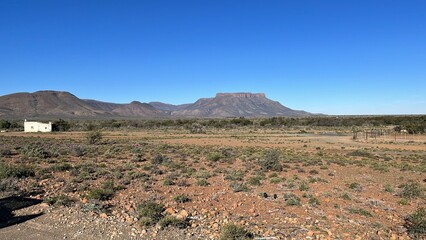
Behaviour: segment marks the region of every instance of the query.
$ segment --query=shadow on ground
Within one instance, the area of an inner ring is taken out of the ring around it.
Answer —
[[[24,208],[32,206],[38,204],[42,202],[42,200],[28,198],[24,197],[19,197],[13,196],[1,199],[0,200],[0,229],[27,221],[35,218],[42,215],[43,213],[34,214],[21,216],[14,216],[13,211]]]

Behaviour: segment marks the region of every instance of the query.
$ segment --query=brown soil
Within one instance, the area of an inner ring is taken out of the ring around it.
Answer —
[[[352,135],[314,134],[302,134],[280,131],[254,131],[238,130],[211,132],[207,134],[188,134],[179,130],[126,131],[104,132],[102,143],[98,145],[85,145],[85,132],[57,133],[0,133],[1,147],[13,149],[13,156],[2,157],[3,161],[11,164],[28,163],[40,169],[50,169],[60,163],[69,163],[74,168],[82,164],[91,163],[104,170],[103,175],[81,180],[71,170],[51,172],[45,176],[38,172],[35,177],[19,180],[18,184],[24,193],[31,193],[30,198],[45,199],[54,196],[65,195],[77,201],[70,207],[49,205],[44,203],[14,211],[15,217],[39,213],[44,214],[15,225],[0,228],[0,235],[2,239],[159,239],[218,239],[222,227],[230,222],[243,226],[258,237],[269,237],[277,239],[409,239],[404,226],[404,217],[422,206],[426,206],[426,198],[418,197],[407,199],[401,197],[402,184],[412,181],[426,188],[426,136],[396,136],[390,136],[373,139],[353,141]],[[184,229],[139,226],[137,205],[148,198],[164,204],[168,215],[186,216],[190,226]],[[83,156],[74,156],[69,153],[61,153],[57,156],[40,159],[26,156],[15,147],[44,142],[50,143],[61,149],[73,145],[84,146],[87,153]],[[123,189],[116,191],[113,199],[101,202],[109,207],[106,214],[88,209],[87,195],[90,190],[99,186],[107,179],[112,179],[117,183],[123,184]],[[283,171],[263,170],[259,165],[267,149],[276,149],[280,154],[280,160],[284,167]],[[155,174],[148,168],[152,167],[151,160],[158,154],[165,156],[170,163],[157,166],[165,174]],[[300,205],[290,206],[283,196],[290,193],[295,194],[300,200]],[[209,159],[209,153],[230,151],[232,156],[214,160]],[[233,182],[244,182],[249,190],[235,192],[231,186]],[[122,181],[131,173],[146,173],[150,180],[136,178]],[[133,146],[141,146],[142,157],[141,161],[134,161]],[[178,203],[172,199],[181,193],[192,200],[184,203]],[[201,174],[211,174],[206,179],[209,186],[197,186]],[[229,180],[230,173],[239,170],[242,180]],[[185,184],[166,185],[163,180],[174,174],[174,182]],[[260,185],[249,185],[252,177],[260,177]],[[368,153],[364,156],[351,156],[356,150]],[[123,177],[116,177],[117,171],[123,173]],[[386,186],[395,191],[384,191]]]

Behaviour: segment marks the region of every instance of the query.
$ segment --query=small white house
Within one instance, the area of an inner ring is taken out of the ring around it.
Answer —
[[[51,132],[52,130],[52,124],[51,122],[47,123],[36,122],[34,121],[29,121],[25,120],[24,125],[24,132]]]

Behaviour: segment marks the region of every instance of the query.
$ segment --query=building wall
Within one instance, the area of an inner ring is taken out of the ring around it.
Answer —
[[[33,122],[29,122],[25,121],[24,124],[24,132],[51,132],[52,130],[52,126],[51,122],[47,123]]]

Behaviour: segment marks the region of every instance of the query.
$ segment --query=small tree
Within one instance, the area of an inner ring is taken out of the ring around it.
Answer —
[[[55,131],[68,131],[70,128],[71,127],[69,122],[66,121],[62,119],[60,119],[58,120],[54,122],[53,122],[52,126],[52,130]]]
[[[12,123],[6,120],[0,120],[0,129],[10,129],[12,124],[10,124]]]

